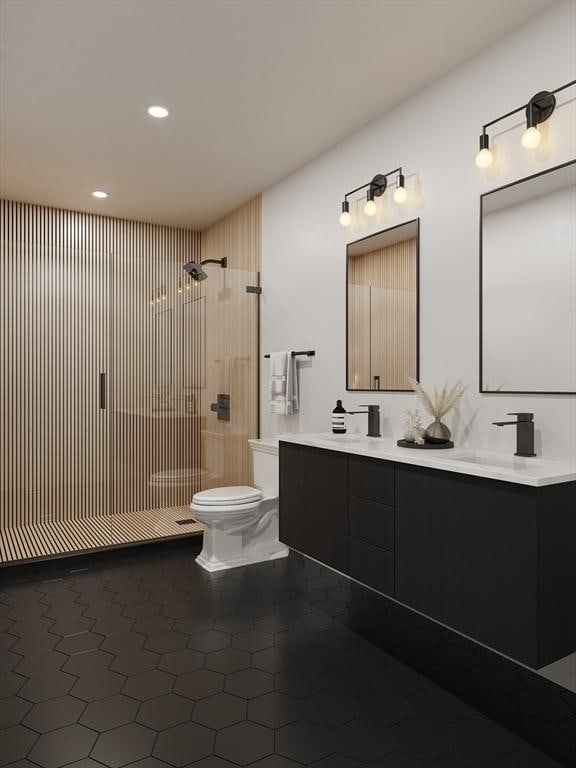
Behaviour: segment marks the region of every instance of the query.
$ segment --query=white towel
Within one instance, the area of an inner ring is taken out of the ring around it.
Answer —
[[[281,415],[292,415],[298,411],[298,389],[296,359],[291,353],[284,351],[270,354],[269,382],[270,404],[269,412]]]

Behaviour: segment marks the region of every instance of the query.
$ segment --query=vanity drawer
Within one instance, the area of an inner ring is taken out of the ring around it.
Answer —
[[[351,536],[376,546],[393,552],[395,548],[395,511],[394,507],[354,496],[349,496],[348,503],[348,531]]]
[[[349,535],[348,542],[348,572],[351,577],[390,596],[395,596],[395,557],[393,553],[353,537]]]
[[[390,506],[395,506],[395,472],[393,463],[384,461],[361,457],[350,457],[348,462],[349,482],[349,493],[355,496],[374,501]]]

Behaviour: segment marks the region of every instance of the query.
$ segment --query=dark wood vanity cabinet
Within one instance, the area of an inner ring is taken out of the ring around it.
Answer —
[[[576,537],[576,482],[534,487],[351,455],[289,443],[280,443],[280,539],[284,543],[425,614],[532,667],[541,667],[576,651],[576,560],[574,556]]]
[[[280,519],[280,540],[287,545],[340,571],[346,571],[347,565],[347,455],[287,443],[283,443],[280,452],[279,485],[281,510]]]

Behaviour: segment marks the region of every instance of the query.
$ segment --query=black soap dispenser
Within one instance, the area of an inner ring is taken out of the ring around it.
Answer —
[[[333,433],[338,434],[345,434],[347,429],[346,424],[346,410],[343,408],[341,400],[337,400],[336,406],[332,413],[332,429]]]

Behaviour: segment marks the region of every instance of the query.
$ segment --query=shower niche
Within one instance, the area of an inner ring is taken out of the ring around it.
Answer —
[[[259,203],[257,199],[203,233],[174,229],[2,201],[0,340],[3,375],[0,400],[0,565],[167,538],[201,534],[202,526],[190,520],[189,504],[195,491],[221,484],[249,484],[251,480],[247,440],[258,435],[258,296],[246,293],[246,285],[257,284],[259,277]],[[227,267],[204,266],[207,279],[195,280],[183,268],[184,263],[221,258],[227,253]],[[220,421],[210,406],[221,392],[229,394],[229,421]]]

